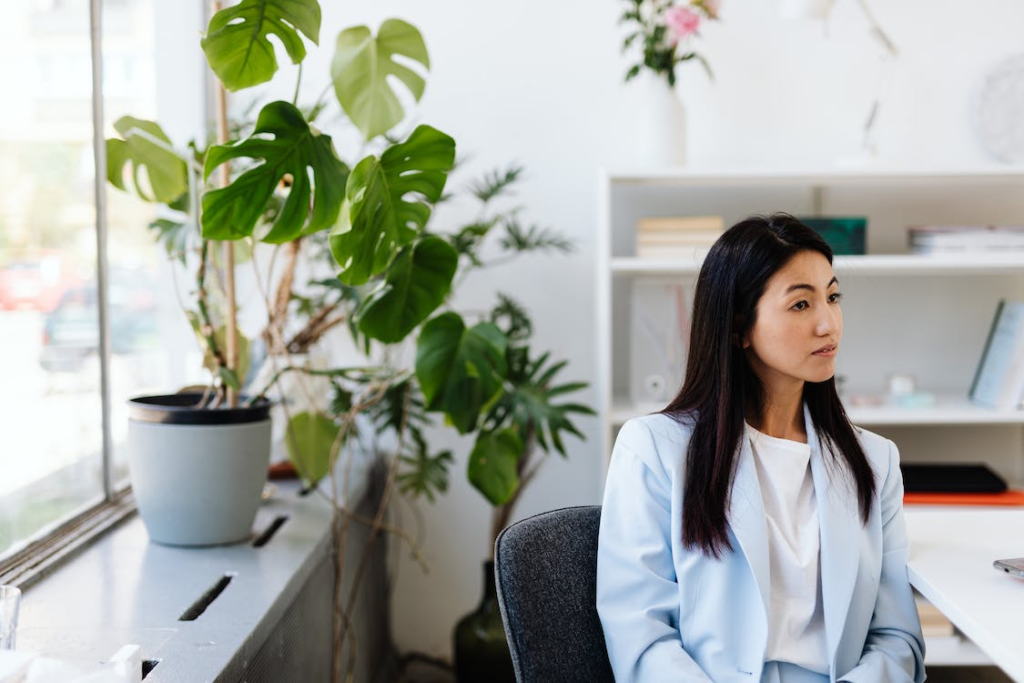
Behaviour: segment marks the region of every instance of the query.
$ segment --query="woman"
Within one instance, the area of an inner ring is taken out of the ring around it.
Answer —
[[[747,219],[722,234],[707,256],[696,285],[686,377],[679,395],[660,413],[628,421],[619,432],[608,472],[598,550],[597,603],[612,666],[618,681],[769,681],[781,683],[839,681],[924,681],[923,638],[907,574],[908,541],[902,509],[903,486],[894,443],[850,424],[834,386],[835,359],[842,337],[842,313],[830,248],[814,231],[787,214]]]

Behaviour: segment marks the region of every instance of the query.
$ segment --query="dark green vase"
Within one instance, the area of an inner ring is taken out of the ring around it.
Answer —
[[[454,631],[454,660],[457,683],[516,683],[514,671],[496,595],[493,560],[484,563],[484,594],[478,608],[458,622]]]

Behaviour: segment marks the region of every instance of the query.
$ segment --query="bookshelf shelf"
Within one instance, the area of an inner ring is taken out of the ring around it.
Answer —
[[[904,275],[1024,274],[1024,254],[1003,253],[987,254],[963,253],[965,254],[909,255],[895,254],[852,256],[836,256],[834,265],[837,276],[846,273],[852,275],[871,274]],[[654,276],[695,275],[701,267],[701,260],[666,260],[649,258],[617,257],[610,260],[610,273],[620,276]]]
[[[712,185],[739,188],[757,186],[789,187],[793,186],[828,187],[863,185],[874,185],[889,181],[903,185],[917,184],[930,185],[947,182],[968,185],[1002,183],[1019,186],[1020,180],[1024,175],[1024,166],[985,166],[949,168],[945,169],[900,167],[861,169],[809,168],[801,169],[729,168],[696,170],[684,168],[650,169],[625,169],[606,172],[606,178],[611,184],[655,187],[706,186]]]
[[[880,426],[971,425],[1024,425],[1024,410],[997,410],[973,405],[966,400],[951,396],[938,397],[935,406],[924,408],[905,408],[894,406],[865,407],[861,406],[847,406],[848,416],[856,424],[868,427]],[[651,413],[661,409],[664,405],[652,403],[632,403],[625,399],[614,401],[609,420],[611,425],[617,428],[631,418]]]
[[[727,227],[750,215],[782,211],[801,216],[865,217],[867,221],[865,256],[836,256],[835,270],[842,284],[845,325],[838,370],[846,379],[847,394],[885,394],[890,375],[913,375],[919,391],[941,393],[934,407],[913,409],[890,406],[848,408],[853,422],[895,440],[905,462],[983,461],[1007,481],[1024,481],[1024,411],[988,409],[970,404],[967,398],[998,300],[1024,301],[1024,253],[1009,251],[908,255],[908,226],[1024,225],[1024,166],[944,169],[858,169],[738,170],[643,169],[609,172],[600,177],[597,287],[598,319],[598,387],[603,428],[599,434],[605,465],[618,429],[626,419],[658,410],[678,391],[688,343],[685,321],[702,257],[665,259],[636,257],[638,225],[643,219],[720,216]]]

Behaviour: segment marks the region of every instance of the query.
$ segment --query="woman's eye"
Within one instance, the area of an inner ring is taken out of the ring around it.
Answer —
[[[843,295],[841,292],[834,292],[829,298],[830,303],[838,303],[842,299]]]
[[[809,305],[806,300],[801,300],[792,306],[793,310],[801,311],[806,309]]]

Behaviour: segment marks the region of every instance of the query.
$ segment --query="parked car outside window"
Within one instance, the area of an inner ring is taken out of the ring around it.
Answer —
[[[40,364],[48,372],[77,372],[87,358],[99,352],[99,326],[98,297],[95,282],[84,286],[74,287],[64,292],[57,305],[44,319]],[[112,281],[109,288],[111,351],[115,354],[128,354],[154,348],[157,340],[156,294],[151,284],[133,278],[134,282]]]
[[[66,290],[81,283],[81,278],[76,275],[75,270],[67,261],[56,255],[43,255],[37,258],[24,258],[9,263],[0,268],[0,309],[9,310],[25,309],[46,312],[53,310]]]

